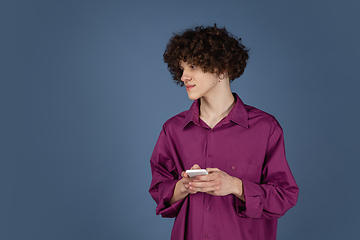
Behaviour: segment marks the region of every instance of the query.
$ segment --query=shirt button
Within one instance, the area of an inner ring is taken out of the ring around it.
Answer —
[[[210,132],[214,132],[213,128],[212,130],[211,128]]]
[[[237,168],[234,166],[232,166],[231,169],[234,170]]]
[[[211,158],[212,156],[212,154],[208,154],[208,157]]]
[[[205,239],[206,238],[209,238],[209,235],[208,234],[204,234]]]
[[[206,207],[206,210],[209,211],[212,209],[210,207]]]

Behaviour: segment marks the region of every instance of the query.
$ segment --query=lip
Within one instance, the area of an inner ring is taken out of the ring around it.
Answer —
[[[194,87],[196,86],[194,85],[185,85],[187,91],[188,90],[189,90],[193,88]]]

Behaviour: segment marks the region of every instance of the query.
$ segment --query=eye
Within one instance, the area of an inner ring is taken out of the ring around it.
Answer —
[[[194,65],[190,65],[191,70],[192,69],[194,69],[198,66]]]

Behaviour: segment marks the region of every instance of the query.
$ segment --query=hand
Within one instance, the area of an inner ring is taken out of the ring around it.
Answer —
[[[189,183],[196,180],[194,179],[196,178],[190,178],[186,172],[184,170],[181,174],[182,177],[184,177],[180,180],[183,185],[184,189],[187,193],[194,194],[198,191],[195,191],[191,189],[190,190],[190,185]],[[190,169],[191,170],[197,169],[201,169],[199,165],[198,164],[194,164]]]
[[[200,175],[193,178],[192,181],[189,181],[189,192],[193,193],[194,192],[204,192],[212,195],[219,196],[223,196],[233,194],[243,200],[244,200],[242,181],[235,177],[233,177],[222,171],[217,168],[207,168],[206,170],[210,173],[207,175]]]
[[[173,195],[171,199],[170,200],[170,204],[174,204],[173,203],[185,198],[188,194],[194,194],[197,192],[192,190],[188,187],[190,187],[189,182],[194,181],[194,178],[190,178],[186,173],[184,170],[181,174],[182,179],[181,179],[177,182],[175,186]],[[191,169],[201,169],[199,165],[197,164],[196,164],[192,166]]]

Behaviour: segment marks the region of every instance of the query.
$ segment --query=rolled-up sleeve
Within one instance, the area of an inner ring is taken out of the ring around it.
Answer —
[[[286,159],[283,134],[281,127],[277,124],[269,137],[261,175],[261,180],[260,184],[249,181],[246,179],[241,179],[243,183],[245,202],[235,197],[235,207],[238,215],[242,217],[255,218],[278,218],[282,216],[292,207],[296,204],[298,196],[299,189],[292,174]]]
[[[162,218],[163,217],[171,218],[176,217],[181,207],[184,200],[176,202],[172,205],[169,203],[173,194],[174,190],[176,184],[179,179],[179,175],[176,170],[175,161],[171,155],[170,146],[168,138],[166,134],[165,125],[164,125],[156,144],[152,155],[150,161],[152,176],[152,181],[150,187],[149,192],[157,204],[156,211],[157,215],[161,214]]]

